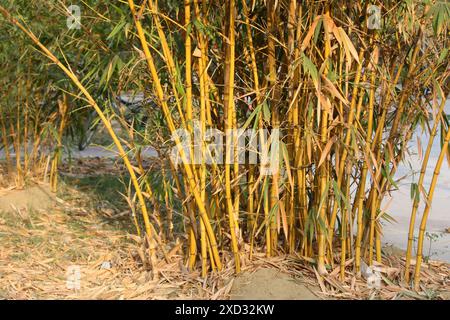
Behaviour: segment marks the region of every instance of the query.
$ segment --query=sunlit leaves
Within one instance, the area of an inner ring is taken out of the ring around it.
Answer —
[[[450,20],[450,4],[446,1],[437,1],[430,9],[428,15],[432,17],[432,22],[433,30],[436,35],[440,35],[444,30],[444,29],[448,28],[448,24]]]

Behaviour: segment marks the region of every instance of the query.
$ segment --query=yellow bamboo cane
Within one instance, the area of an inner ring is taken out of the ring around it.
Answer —
[[[414,286],[417,291],[419,288],[420,276],[420,272],[423,255],[423,246],[424,238],[428,216],[431,208],[431,204],[433,199],[434,193],[442,164],[447,152],[450,139],[450,128],[446,134],[440,154],[437,162],[435,168],[433,176],[428,193],[427,198],[426,205],[423,213],[419,230],[419,234],[417,248],[416,264],[415,268],[414,279]],[[442,98],[445,100],[445,97]]]
[[[134,18],[135,24],[147,62],[148,67],[151,74],[159,101],[169,129],[171,133],[182,161],[190,189],[195,199],[200,212],[200,217],[204,222],[211,246],[217,268],[221,271],[222,267],[219,255],[215,236],[203,201],[196,181],[195,176],[182,144],[174,123],[173,119],[166,101],[164,97],[164,93],[147,41],[142,26],[141,21],[137,18],[134,1],[132,0],[128,0],[130,10]]]
[[[442,101],[438,110],[434,124],[430,133],[430,137],[428,141],[427,147],[422,160],[422,164],[419,179],[418,179],[416,192],[420,192],[421,186],[422,188],[429,159],[431,153],[431,149],[437,134],[437,130],[440,122],[442,118],[442,113],[444,109],[446,102],[445,96],[442,94]],[[409,282],[410,276],[410,268],[412,252],[412,248],[414,237],[414,230],[417,213],[419,202],[418,194],[414,196],[412,211],[411,213],[408,234],[408,239],[406,255],[405,272],[404,276],[406,282]]]
[[[232,248],[235,258],[235,264],[236,272],[240,272],[240,258],[237,240],[237,234],[238,226],[236,226],[235,207],[232,199],[231,188],[231,150],[234,149],[234,154],[236,153],[234,137],[235,137],[233,127],[233,114],[235,113],[234,106],[234,89],[235,55],[235,31],[234,27],[235,19],[235,0],[230,0],[229,5],[229,32],[228,36],[229,40],[228,49],[228,76],[227,74],[228,80],[227,87],[228,93],[227,100],[225,100],[225,107],[227,110],[226,123],[227,137],[226,141],[225,178],[226,198],[229,218],[229,223],[232,242]]]
[[[42,44],[36,36],[13,17],[10,14],[4,7],[0,6],[0,13],[11,23],[20,29],[39,47],[42,52],[66,74],[78,88],[80,90],[97,113],[112,139],[117,148],[118,152],[124,163],[130,175],[131,180],[133,184],[139,201],[141,206],[141,209],[147,233],[152,243],[153,241],[153,227],[150,222],[146,205],[139,183],[133,168],[123,147],[109,121],[106,117],[103,112],[97,104],[95,100],[82,84],[74,73],[69,68],[62,64],[58,58]],[[154,259],[155,256],[154,245],[151,244],[150,251],[151,258]]]

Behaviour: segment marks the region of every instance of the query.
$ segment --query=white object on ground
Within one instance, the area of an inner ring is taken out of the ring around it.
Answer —
[[[367,265],[364,261],[361,261],[361,272],[362,276],[366,279],[367,283],[369,289],[379,289],[381,286],[381,274],[377,271],[372,270],[372,268]]]

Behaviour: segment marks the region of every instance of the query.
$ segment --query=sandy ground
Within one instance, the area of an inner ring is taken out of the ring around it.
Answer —
[[[0,196],[0,203],[14,205],[14,209],[0,210],[0,299],[219,299],[227,299],[230,288],[231,273],[225,277],[211,276],[206,280],[201,278],[198,272],[184,272],[180,265],[182,257],[180,247],[176,245],[168,254],[168,260],[158,259],[152,269],[148,268],[148,261],[144,253],[147,249],[140,238],[127,232],[122,225],[131,219],[121,216],[124,222],[114,216],[106,216],[88,206],[92,201],[87,196],[72,189],[65,189],[57,196],[48,196],[46,187],[41,185],[24,190],[3,190]],[[37,201],[31,203],[32,197]]]
[[[4,192],[0,191],[0,211],[6,211],[27,210],[31,208],[37,208],[46,209],[51,208],[55,201],[55,195],[51,193],[50,188],[46,185],[36,185],[36,186],[29,188],[26,190],[16,190],[13,192]]]
[[[234,281],[230,298],[233,300],[319,300],[318,296],[312,292],[321,290],[316,287],[312,289],[297,279],[290,276],[275,269],[263,268],[252,273],[246,272],[238,276]]]
[[[47,184],[36,184],[23,190],[9,189],[0,190],[0,239],[2,246],[0,253],[0,299],[181,299],[268,299],[317,300],[320,296],[320,288],[309,280],[309,285],[305,281],[306,277],[300,272],[291,270],[288,274],[285,263],[275,263],[263,258],[253,266],[247,264],[244,272],[235,278],[232,265],[220,275],[216,275],[206,280],[200,278],[198,272],[183,272],[179,252],[172,251],[172,263],[163,263],[158,269],[158,276],[146,266],[144,248],[139,238],[127,232],[114,217],[115,211],[111,208],[92,209],[91,204],[99,202],[79,190],[64,186],[58,194],[51,193]],[[125,224],[130,219],[120,214]],[[274,267],[275,264],[284,267],[283,271]]]

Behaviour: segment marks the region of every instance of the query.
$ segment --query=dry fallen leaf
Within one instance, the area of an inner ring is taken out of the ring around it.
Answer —
[[[202,56],[201,50],[197,47],[196,47],[192,55],[195,57],[199,58],[203,57]]]

